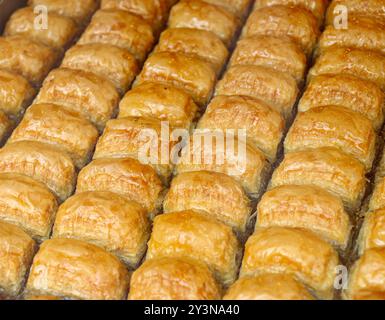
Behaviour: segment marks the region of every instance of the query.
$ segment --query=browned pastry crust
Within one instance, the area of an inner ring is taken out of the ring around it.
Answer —
[[[169,28],[183,28],[200,29],[210,31],[217,35],[228,47],[231,45],[239,24],[239,21],[235,15],[228,11],[222,8],[200,0],[182,0],[171,9],[168,25]]]
[[[383,109],[385,105],[385,95],[378,86],[371,82],[360,79],[354,76],[341,74],[331,75],[324,74],[313,78],[309,83],[304,94],[301,99],[298,106],[298,111],[303,112],[315,107],[332,105],[345,107],[357,112],[365,116],[372,121],[373,125],[376,130],[380,129],[384,119]]]
[[[50,192],[48,188],[41,183],[27,176],[18,174],[8,173],[0,174],[0,219],[11,223],[18,226],[26,232],[32,237],[40,241],[49,237],[52,225],[54,220],[58,205],[55,196]]]
[[[385,92],[385,55],[372,51],[360,49],[332,47],[322,53],[316,62],[314,66],[309,73],[309,79],[319,75],[330,74],[334,75],[339,74],[345,74],[355,76],[364,80],[374,82]]]
[[[24,296],[24,300],[41,301],[39,300],[46,301],[56,301],[63,300],[59,297],[47,295],[26,295],[28,296]]]
[[[183,90],[190,95],[199,106],[204,107],[208,102],[213,92],[216,80],[216,75],[214,70],[210,64],[200,59],[182,53],[166,52],[158,52],[151,55],[146,61],[142,70],[135,83],[135,86],[147,81],[159,82],[165,84],[171,85]]]
[[[66,52],[62,65],[63,68],[77,69],[92,72],[112,82],[120,93],[124,94],[132,83],[139,71],[138,65],[135,58],[126,50],[115,46],[102,44],[89,44],[87,45],[76,45]]]
[[[146,261],[133,273],[130,285],[130,291],[128,297],[129,300],[217,300],[221,298],[221,290],[213,276],[207,267],[199,262],[194,260],[177,258],[160,258]]]
[[[152,118],[169,122],[170,127],[190,128],[192,123],[195,118],[197,110],[198,109],[192,98],[182,90],[175,88],[174,86],[151,82],[145,82],[126,93],[119,106],[119,118],[132,117],[137,117]]]
[[[162,33],[158,44],[155,50],[157,52],[171,52],[182,53],[196,57],[206,61],[210,63],[216,71],[217,75],[221,72],[226,62],[229,53],[226,47],[218,36],[209,31],[197,29],[181,28],[171,28],[166,30]]]
[[[19,36],[13,36],[11,37],[0,37],[0,68],[8,71],[17,73],[27,79],[34,86],[39,87],[41,83],[55,63],[58,57],[58,55],[56,51],[42,44],[37,43],[25,37]]]
[[[47,26],[44,25],[44,19],[39,19],[39,14],[43,14],[38,9],[35,13],[34,7],[26,7],[18,10],[11,16],[6,25],[4,32],[4,36],[8,36],[21,35],[35,41],[57,49],[63,49],[70,45],[78,31],[77,27],[74,21],[71,19],[53,12],[48,12],[46,20]]]
[[[295,79],[289,75],[267,67],[248,65],[237,65],[229,68],[221,81],[218,82],[216,89],[215,95],[244,95],[259,99],[267,103],[273,108],[282,114],[285,118],[289,118],[298,95],[298,88]]]
[[[77,44],[83,44],[98,43],[117,46],[127,50],[134,55],[137,60],[141,62],[145,59],[148,53],[153,46],[154,38],[151,26],[146,23],[143,19],[126,11],[110,9],[108,10],[98,10],[94,15],[88,27],[79,40]]]
[[[169,191],[163,204],[164,212],[182,211],[191,209],[204,212],[232,227],[237,231],[243,233],[246,229],[251,211],[250,202],[240,184],[230,177],[224,174],[220,173],[204,171],[192,172],[183,173],[174,178]]]
[[[266,35],[279,37],[286,36],[292,38],[295,42],[299,44],[307,55],[310,55],[316,43],[319,33],[317,19],[307,10],[300,7],[293,7],[282,5],[275,5],[270,7],[264,7],[255,11],[250,15],[242,33],[242,37],[248,37],[256,35]]]
[[[95,300],[117,300],[125,298],[129,282],[129,275],[127,270],[123,264],[113,255],[94,245],[74,239],[52,239],[44,242],[41,246],[33,261],[27,284],[26,292],[30,295],[51,295],[76,299]]]
[[[283,137],[284,125],[284,120],[279,113],[263,102],[257,99],[245,96],[216,96],[209,104],[206,111],[198,124],[198,129],[234,129],[236,134],[238,130],[246,130],[247,138],[247,143],[252,146],[261,150],[270,161],[274,162],[276,157],[278,146]]]
[[[13,122],[8,118],[4,112],[0,110],[0,144],[4,143],[4,142],[8,136],[13,126]]]
[[[240,18],[242,18],[246,15],[249,8],[250,4],[253,1],[249,0],[204,0],[205,2],[218,6],[222,7],[228,11],[231,12],[236,15]]]
[[[366,250],[374,248],[385,247],[385,209],[383,207],[374,211],[370,211],[365,214],[365,219],[360,232],[359,238],[357,240],[357,244],[359,249],[359,253],[361,256],[364,252]]]
[[[29,176],[44,184],[55,193],[58,198],[63,201],[73,193],[76,180],[76,176],[75,167],[71,159],[67,154],[56,147],[44,143],[33,141],[18,141],[20,142],[9,143],[0,150],[0,173],[17,173]]]
[[[92,243],[101,247],[117,256],[130,266],[134,268],[138,265],[146,249],[146,243],[150,234],[150,226],[146,211],[136,202],[128,200],[120,195],[110,192],[86,192],[77,194],[70,198],[61,205],[58,211],[53,232],[53,237],[58,238],[69,238],[76,239]]]
[[[296,280],[291,276],[284,274],[271,274],[269,273],[256,276],[239,278],[229,289],[223,299],[226,300],[313,300],[313,297],[306,288],[306,287]]]
[[[0,291],[11,296],[15,296],[20,293],[20,291],[24,282],[35,251],[35,242],[23,231],[14,225],[3,222],[0,221]]]
[[[378,177],[376,181],[375,187],[369,203],[369,210],[376,210],[385,207],[385,178],[383,177]]]
[[[251,37],[242,39],[238,41],[237,46],[231,57],[230,65],[253,65],[269,67],[277,71],[281,71],[290,75],[299,83],[303,82],[307,64],[306,57],[301,48],[301,47],[287,37],[277,37],[265,35],[255,35]]]
[[[265,273],[280,273],[294,276],[306,285],[313,289],[318,297],[325,299],[333,299],[335,273],[339,260],[338,255],[331,245],[317,237],[316,235],[309,231],[301,229],[286,228],[274,227],[275,228],[259,229],[247,240],[241,271],[241,277],[255,275],[259,275]]]
[[[154,169],[150,166],[141,164],[139,161],[131,158],[126,158],[122,159],[97,159],[93,161],[87,166],[80,171],[78,178],[77,189],[77,193],[88,191],[110,191],[124,196],[129,200],[136,201],[144,207],[149,212],[150,216],[155,215],[159,210],[162,200],[162,194],[163,186]]]
[[[365,168],[362,163],[334,148],[320,148],[317,149],[291,153],[287,154],[283,161],[275,171],[271,181],[271,187],[283,185],[311,185],[320,187],[341,198],[347,208],[353,209],[358,207],[364,194],[366,185]]]
[[[60,68],[52,71],[45,80],[39,94],[35,100],[35,103],[48,103],[57,104],[80,113],[80,115],[89,120],[101,131],[108,120],[115,114],[119,99],[119,95],[112,83],[90,72],[79,70],[74,70],[66,68]]]
[[[302,113],[298,114],[285,140],[285,152],[295,152],[308,149],[315,149],[321,147],[334,147],[350,155],[363,163],[368,171],[370,170],[375,156],[376,134],[370,121],[365,117],[358,113],[344,107],[334,106],[327,106],[323,107],[316,107]]]
[[[341,199],[318,187],[303,185],[284,185],[272,189],[265,193],[258,205],[257,212],[257,219],[256,228],[263,227],[271,227],[278,226],[283,227],[308,229],[316,233],[322,238],[336,246],[344,250],[348,244],[350,234],[351,226],[348,215],[345,210]]]

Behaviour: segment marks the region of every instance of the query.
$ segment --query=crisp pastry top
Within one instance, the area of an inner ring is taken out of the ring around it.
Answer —
[[[225,285],[229,285],[234,282],[237,276],[240,259],[240,247],[237,239],[231,228],[225,225],[208,215],[189,210],[187,211],[175,212],[163,214],[155,218],[150,240],[149,239],[146,260],[163,257],[176,258],[181,258],[186,257],[206,263],[220,281]]]
[[[383,108],[385,104],[385,95],[377,85],[369,81],[366,81],[350,75],[339,74],[335,75],[329,75],[325,74],[313,78],[309,83],[304,94],[301,99],[298,106],[299,112],[303,112],[315,107],[332,105],[345,107],[357,112],[367,117],[372,123],[376,130],[380,129],[384,119]]]
[[[172,85],[183,90],[190,95],[191,95],[195,102],[202,107],[206,105],[211,97],[216,80],[216,75],[212,66],[206,61],[182,53],[166,52],[158,52],[151,55],[146,61],[142,70],[135,83],[137,85],[147,81],[152,81]]]
[[[327,74],[346,74],[358,77],[364,80],[369,80],[375,83],[385,92],[385,55],[372,51],[359,49],[347,48],[331,47],[323,52],[316,62],[313,68],[309,72],[309,79],[315,76]]]
[[[101,131],[108,120],[115,114],[119,99],[119,95],[112,83],[90,72],[79,70],[74,70],[66,68],[60,68],[52,71],[45,80],[39,94],[35,100],[35,104],[42,103],[50,103],[57,104],[74,111],[79,112],[79,114],[90,121]]]
[[[130,291],[128,296],[128,300],[217,300],[221,298],[221,289],[208,268],[203,264],[197,261],[184,258],[160,258],[146,261],[132,274],[130,286]]]
[[[0,110],[0,142],[1,144],[5,141],[13,127],[13,122],[8,118],[4,112]]]
[[[18,126],[13,132],[8,142],[25,141],[38,141],[60,147],[70,155],[75,165],[79,168],[83,167],[88,162],[98,137],[98,131],[89,121],[81,117],[74,111],[69,110],[53,104],[35,104],[28,108],[27,112]]]
[[[357,160],[334,148],[326,148],[322,148],[286,154],[284,160],[274,172],[271,182],[271,187],[293,184],[294,185],[311,185],[320,187],[341,198],[347,208],[352,209],[356,208],[360,203],[363,196],[366,185],[365,168],[363,164]]]
[[[0,68],[16,73],[24,77],[34,86],[39,87],[42,82],[58,58],[58,55],[56,51],[42,44],[40,44],[22,36],[13,36],[9,37],[0,37]]]
[[[284,120],[280,114],[260,100],[245,96],[216,96],[209,104],[206,111],[198,124],[198,129],[234,129],[236,134],[238,130],[246,130],[247,138],[247,143],[261,150],[270,161],[274,162],[277,152],[278,146],[283,136],[284,124]]]
[[[152,82],[144,82],[126,93],[119,106],[119,118],[130,117],[137,117],[154,118],[163,121],[168,121],[171,127],[190,128],[191,124],[194,119],[198,108],[191,97],[182,90],[178,89],[171,85]]]
[[[228,11],[218,6],[199,0],[182,0],[171,9],[168,25],[169,28],[183,28],[200,29],[210,31],[217,35],[229,48],[232,42],[238,27],[239,21],[235,15]]]
[[[218,6],[222,7],[230,12],[231,12],[236,15],[240,18],[242,18],[246,15],[250,5],[251,1],[252,0],[204,0],[205,2]]]
[[[122,94],[127,91],[139,70],[136,60],[133,55],[126,50],[115,46],[102,44],[89,44],[85,45],[76,45],[66,52],[66,54],[62,63],[63,68],[78,69],[94,73],[112,82],[119,91]]]
[[[24,77],[21,76],[14,73],[3,70],[0,70],[0,110],[4,112],[8,117],[15,120],[21,117],[25,109],[31,101],[35,93],[35,91]]]
[[[42,12],[35,13],[34,8],[32,7],[26,7],[18,10],[11,16],[6,25],[4,32],[4,36],[21,35],[28,37],[28,38],[46,45],[58,49],[65,49],[71,42],[78,31],[75,22],[71,19],[57,14],[53,12],[49,12],[45,22],[43,18],[37,19]],[[43,24],[47,22],[47,26]]]
[[[239,278],[229,289],[223,298],[225,300],[312,300],[314,299],[305,286],[291,276],[284,274],[265,273],[256,276]]]
[[[272,189],[264,194],[258,205],[257,212],[258,212],[257,219],[256,228],[263,227],[272,227],[276,226],[308,229],[316,233],[322,238],[330,242],[340,248],[345,249],[348,243],[350,234],[351,226],[348,215],[345,210],[342,201],[336,196],[316,186],[300,185],[283,185]]]
[[[369,207],[370,210],[376,210],[385,207],[385,178],[383,177],[378,177],[376,181],[375,182],[375,187],[372,195],[370,200]]]
[[[339,261],[338,255],[331,245],[330,245],[311,232],[303,229],[274,227],[258,229],[247,241],[241,269],[241,277],[266,273],[280,273],[294,276],[306,285],[313,289],[318,297],[325,299],[332,299],[333,295],[335,271]]]
[[[358,239],[359,254],[363,254],[364,251],[373,248],[381,247],[385,247],[385,207],[374,211],[370,211],[365,214],[365,219],[362,227],[360,231],[360,235]]]
[[[223,173],[232,177],[240,183],[248,193],[258,196],[264,185],[265,180],[269,171],[269,166],[263,153],[259,150],[247,144],[245,135],[242,140],[230,135],[226,135],[222,132],[216,132],[215,129],[196,130],[182,150],[180,159],[176,168],[177,173],[196,171],[211,171]]]
[[[76,299],[95,300],[116,300],[125,298],[129,281],[129,277],[127,269],[116,257],[97,246],[80,241],[71,239],[52,239],[44,242],[34,258],[27,284],[26,293],[34,295],[51,295]]]
[[[172,181],[170,189],[163,204],[164,212],[182,211],[191,209],[204,212],[232,227],[237,231],[243,233],[246,229],[251,211],[250,202],[240,184],[230,177],[224,174],[220,173],[204,171],[198,172],[188,172],[180,174]]]
[[[131,266],[135,267],[143,256],[150,231],[150,227],[146,211],[136,202],[127,200],[126,198],[112,192],[83,192],[75,195],[64,202],[60,207],[57,213],[53,234],[53,238],[72,238],[92,243],[99,246],[116,255]]]
[[[0,290],[6,294],[12,296],[16,296],[20,292],[32,260],[33,255],[35,251],[35,243],[30,236],[16,226],[0,221],[0,257],[1,255],[0,264]]]
[[[221,72],[226,62],[229,53],[226,47],[220,39],[220,38],[213,33],[205,30],[185,28],[171,28],[165,30],[161,35],[158,44],[156,48],[156,52],[171,52],[182,53],[203,59],[211,64],[218,74]]]
[[[374,249],[367,250],[354,265],[350,273],[348,288],[345,293],[345,298],[356,300],[385,300],[385,248],[372,248]]]
[[[130,158],[122,159],[98,159],[94,160],[88,165],[80,171],[78,178],[77,189],[77,193],[88,191],[111,191],[126,197],[128,200],[136,201],[140,204],[152,215],[156,214],[161,205],[161,199],[163,187],[161,181],[154,170],[151,166],[142,164],[137,160]]]
[[[304,75],[307,64],[305,55],[301,49],[301,47],[287,37],[277,37],[265,35],[255,35],[251,37],[239,40],[236,48],[232,55],[230,65],[253,65],[269,67],[277,71],[280,71],[288,74],[295,78],[298,83],[301,83],[304,79]]]
[[[0,219],[11,223],[26,231],[29,235],[38,240],[45,239],[49,237],[54,218],[58,207],[56,198],[45,185],[27,176],[18,174],[8,173],[4,173],[0,175]]]
[[[298,88],[295,79],[288,74],[277,71],[272,68],[252,65],[237,65],[229,68],[223,78],[218,82],[215,95],[243,95],[248,96],[262,100],[269,104],[273,108],[282,114],[286,119],[290,116],[298,94]]]
[[[53,12],[58,14],[64,16],[71,18],[79,24],[85,24],[94,11],[98,8],[98,0],[44,0],[29,0],[28,4],[33,7],[41,5],[45,6],[49,12]]]
[[[29,176],[47,185],[56,195],[61,200],[65,199],[72,193],[76,180],[76,176],[75,167],[71,159],[67,154],[56,147],[44,143],[33,141],[17,141],[19,142],[10,143],[4,146],[0,151],[0,173],[17,173]]]
[[[242,37],[249,37],[255,35],[266,35],[280,37],[287,36],[300,45],[306,54],[310,55],[316,43],[319,33],[317,19],[307,10],[300,7],[293,7],[282,5],[276,5],[274,6],[261,8],[252,12],[247,21],[242,33]]]
[[[108,45],[114,45],[127,50],[134,55],[137,60],[141,62],[146,58],[147,54],[153,46],[154,38],[151,26],[146,23],[143,19],[126,11],[110,9],[108,10],[98,10],[94,15],[89,25],[77,43],[79,44],[100,43]]]
[[[348,19],[348,29],[340,28],[336,29],[333,24],[328,25],[320,37],[319,44],[321,51],[333,46],[348,47],[354,47],[363,49],[374,50],[379,52],[385,55],[385,20],[377,19],[373,19],[373,17],[367,16],[349,14]]]
[[[59,297],[48,295],[26,295],[28,296],[24,296],[24,300],[39,301],[57,301],[64,300]]]
[[[370,121],[365,117],[358,113],[344,107],[334,106],[327,106],[323,107],[316,107],[302,113],[298,114],[285,140],[285,152],[294,152],[307,149],[315,149],[321,147],[334,147],[352,156],[363,163],[368,171],[370,170],[375,156],[376,134]]]

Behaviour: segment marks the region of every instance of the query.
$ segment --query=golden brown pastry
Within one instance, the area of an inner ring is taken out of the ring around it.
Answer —
[[[350,272],[348,288],[345,293],[345,298],[353,300],[385,300],[385,248],[372,248],[374,249],[367,250],[354,265]]]
[[[312,300],[314,299],[305,286],[296,280],[291,276],[284,274],[272,274],[268,273],[250,277],[243,277],[236,281],[229,289],[223,299],[226,300]]]
[[[355,76],[367,81],[371,81],[375,83],[385,92],[385,55],[375,52],[361,49],[345,48],[332,47],[322,53],[316,62],[313,68],[309,72],[309,79],[319,75],[332,74],[332,75],[341,74],[345,74]]]
[[[66,68],[83,70],[85,71],[92,72],[108,80],[113,83],[118,91],[122,94],[127,91],[136,76],[138,72],[138,66],[135,58],[126,50],[115,46],[102,44],[89,44],[87,45],[77,45],[68,50],[62,63],[62,67]]]
[[[50,103],[57,104],[69,109],[77,112],[82,116],[90,121],[101,131],[108,120],[115,114],[119,99],[119,95],[112,83],[90,72],[79,70],[74,70],[66,68],[60,68],[52,71],[45,80],[39,94],[34,102],[37,104],[44,103]]]
[[[218,82],[216,89],[215,95],[244,95],[259,99],[265,102],[282,114],[285,118],[289,118],[298,95],[298,88],[295,79],[289,75],[267,67],[248,65],[237,65],[229,68],[221,81]]]
[[[137,85],[147,81],[159,82],[165,84],[171,85],[183,90],[191,96],[197,104],[203,107],[207,104],[212,94],[216,80],[216,75],[214,70],[210,64],[198,58],[195,58],[185,54],[170,52],[158,52],[151,55],[146,61],[142,70],[135,83]]]
[[[361,229],[359,237],[357,241],[358,243],[359,254],[362,255],[366,249],[367,250],[374,248],[385,247],[385,208],[381,208],[374,211],[370,211],[365,214],[365,219]]]
[[[175,162],[171,156],[172,149],[176,143],[169,134],[165,137],[162,131],[162,125],[160,121],[156,119],[137,117],[128,117],[126,118],[110,120],[107,124],[102,136],[97,143],[95,152],[94,159],[107,158],[134,158],[145,164],[151,165],[163,179],[163,181],[167,182],[172,173]]]
[[[319,235],[322,238],[343,250],[346,248],[349,240],[351,226],[348,215],[345,210],[341,199],[334,195],[316,186],[300,185],[283,185],[272,189],[265,193],[258,205],[257,212],[258,212],[257,219],[256,228],[263,227],[272,227],[276,226],[280,227],[299,228],[308,229]]]
[[[199,29],[213,32],[215,34],[229,47],[232,42],[238,27],[239,21],[235,15],[228,11],[218,6],[199,0],[182,0],[171,9],[168,25],[169,28],[184,28]]]
[[[335,274],[336,268],[339,262],[338,254],[333,247],[310,231],[299,229],[275,227],[258,229],[247,241],[241,269],[241,277],[247,276],[258,275],[265,273],[281,273],[294,276],[306,285],[314,290],[317,296],[323,299],[332,299],[333,295]]]
[[[30,104],[35,93],[35,91],[28,82],[25,78],[14,73],[3,70],[0,70],[0,110],[4,112],[10,119],[16,120],[21,117],[24,112],[25,108]]]
[[[352,209],[356,208],[360,203],[364,193],[366,185],[365,168],[363,164],[357,160],[334,148],[324,148],[291,153],[287,154],[283,161],[275,171],[271,181],[271,187],[275,187],[283,185],[310,185],[320,187],[341,198],[347,208]]]
[[[149,212],[150,216],[156,215],[161,205],[162,199],[162,192],[163,186],[155,171],[150,166],[141,164],[139,161],[131,158],[124,159],[97,159],[93,161],[87,166],[80,171],[78,178],[77,189],[77,193],[88,191],[110,191],[124,196],[129,200],[136,201],[144,207]]]
[[[10,296],[16,296],[20,291],[24,282],[35,251],[35,242],[23,231],[14,225],[3,222],[0,221],[0,257],[1,255],[0,264],[0,291]]]
[[[180,174],[173,180],[169,191],[163,204],[163,208],[164,212],[182,211],[191,209],[204,212],[213,217],[232,227],[237,231],[243,233],[246,229],[251,211],[250,202],[240,184],[230,177],[224,174],[220,173],[204,171],[198,172],[189,172]]]
[[[41,83],[55,63],[58,57],[57,52],[47,46],[37,43],[22,36],[13,36],[11,37],[0,37],[0,68],[10,72],[14,72],[24,77],[34,86],[39,87]]]
[[[221,289],[207,267],[203,264],[195,260],[176,258],[160,258],[146,261],[133,273],[130,285],[130,291],[128,297],[129,300],[217,300],[221,298]]]
[[[285,153],[294,152],[309,149],[315,149],[321,147],[334,147],[350,155],[363,163],[368,171],[370,170],[375,156],[376,134],[370,121],[365,117],[358,113],[344,107],[334,106],[327,106],[323,107],[316,107],[302,113],[298,114],[285,140]]]
[[[304,112],[315,107],[332,105],[345,107],[357,112],[367,117],[372,123],[376,130],[380,129],[384,119],[383,109],[385,105],[385,95],[378,86],[371,82],[363,80],[353,76],[341,74],[331,75],[324,74],[313,78],[308,85],[305,92],[300,101],[298,107],[299,112]]]
[[[370,210],[376,210],[384,207],[385,209],[385,178],[383,177],[378,177],[376,181],[375,187],[372,195],[370,200],[369,207]]]
[[[61,205],[57,213],[53,234],[53,238],[69,238],[81,240],[97,245],[114,254],[132,267],[135,268],[140,261],[146,249],[146,243],[150,234],[150,225],[148,220],[146,211],[136,202],[128,200],[120,195],[110,192],[85,192],[77,194],[70,198]]]
[[[240,247],[237,239],[231,228],[225,225],[213,218],[207,215],[189,210],[185,211],[163,214],[155,218],[150,240],[149,239],[146,260],[165,257],[172,258],[191,258],[205,263],[225,286],[234,282],[237,276],[240,259]]]
[[[110,9],[108,10],[98,10],[94,15],[88,27],[79,40],[77,44],[83,44],[98,43],[117,46],[127,50],[134,55],[137,60],[141,62],[146,58],[147,54],[153,46],[154,38],[151,26],[146,23],[143,19],[126,11]]]
[[[277,71],[281,71],[290,75],[296,79],[297,83],[301,83],[304,79],[304,76],[307,64],[305,55],[300,46],[286,37],[276,37],[265,35],[256,35],[251,37],[242,39],[238,41],[237,46],[232,56],[230,63],[231,66],[238,65],[253,65],[269,67]]]
[[[9,134],[13,126],[13,122],[8,118],[4,112],[0,110],[0,142],[1,144],[5,141]]]
[[[45,185],[25,175],[9,173],[0,174],[0,219],[11,223],[18,226],[26,232],[32,237],[40,241],[48,238],[50,233],[58,206],[56,198]]]
[[[251,15],[250,15],[242,33],[242,37],[250,37],[256,35],[265,35],[278,37],[287,36],[300,45],[306,54],[310,55],[316,43],[319,33],[317,19],[307,10],[300,7],[293,7],[282,5],[275,5],[270,7],[266,7],[253,11]]]
[[[52,239],[44,242],[41,246],[33,261],[28,280],[26,290],[28,295],[52,295],[76,299],[95,300],[117,300],[125,298],[129,281],[129,277],[128,272],[124,265],[113,255],[94,245],[82,241],[71,239]]]
[[[195,118],[197,110],[198,109],[192,98],[182,90],[178,89],[171,85],[167,85],[159,83],[149,82],[144,82],[126,93],[119,106],[119,118],[132,117],[137,117],[152,118],[169,122],[170,127],[190,128],[191,124]]]
[[[71,159],[67,154],[56,147],[44,143],[33,141],[18,141],[20,142],[9,143],[0,150],[0,173],[17,173],[32,177],[36,180],[43,183],[56,194],[57,197],[62,201],[69,197],[74,189],[76,176],[75,167]]]
[[[182,53],[196,57],[210,63],[216,71],[217,75],[221,72],[226,62],[229,53],[226,47],[220,39],[213,33],[205,30],[184,28],[171,28],[166,30],[161,34],[159,42],[156,48],[156,52],[171,52]]]
[[[228,11],[231,12],[236,15],[240,18],[242,18],[246,15],[250,5],[251,1],[249,0],[203,0],[206,2],[217,6],[222,7]]]
[[[247,193],[253,194],[257,198],[264,186],[269,172],[270,167],[263,153],[259,150],[251,146],[246,144],[246,137],[240,139],[222,132],[215,132],[215,130],[205,129],[195,131],[181,152],[181,156],[178,162],[176,169],[176,173],[202,171],[210,171],[223,173],[232,177],[239,182],[243,186]]]
[[[28,4],[33,7],[42,5],[46,7],[49,12],[53,12],[63,16],[71,18],[79,24],[85,24],[93,13],[98,7],[98,0],[81,0],[83,1],[75,0],[29,0]]]
[[[24,296],[24,300],[41,301],[39,300],[46,301],[56,301],[63,300],[59,297],[47,295],[30,295],[28,296]]]
[[[61,148],[68,153],[76,166],[81,168],[89,161],[98,137],[98,131],[89,121],[81,117],[74,111],[65,109],[60,106],[52,104],[33,104],[27,111],[22,121],[14,131],[8,142],[25,141],[37,141],[57,146]]]
[[[45,19],[39,16],[46,13],[43,11],[36,10],[32,7],[26,7],[18,10],[12,15],[8,21],[4,31],[4,36],[20,35],[25,36],[32,40],[57,49],[63,49],[70,45],[78,31],[76,25],[72,19],[60,15],[50,11]]]
[[[222,129],[220,130],[234,129],[236,134],[238,130],[246,130],[247,138],[247,143],[252,146],[261,150],[270,161],[274,162],[276,157],[278,146],[282,138],[284,129],[284,120],[280,114],[260,100],[245,96],[216,96],[209,104],[206,111],[198,124],[198,129]]]

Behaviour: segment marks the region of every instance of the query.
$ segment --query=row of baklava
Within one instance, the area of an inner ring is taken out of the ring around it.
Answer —
[[[146,209],[130,199],[141,198],[139,193],[147,187],[135,187],[141,177],[159,180],[151,170],[142,170],[140,163],[133,163],[134,168],[128,169],[129,164],[116,162],[111,165],[115,170],[117,194],[107,192],[115,186],[98,184],[97,177],[94,188],[106,191],[88,195],[78,186],[77,195],[67,201],[75,189],[77,172],[89,162],[99,135],[108,120],[116,115],[119,99],[130,86],[138,72],[141,64],[155,43],[155,38],[164,24],[173,1],[112,1],[102,0],[100,9],[94,14],[90,23],[74,47],[68,50],[60,67],[49,74],[33,104],[0,152],[1,190],[0,198],[1,240],[2,258],[0,284],[5,293],[14,296],[19,293],[35,252],[35,241],[43,242],[33,262],[27,286],[27,294],[29,298],[39,295],[49,295],[74,298],[119,299],[125,296],[129,279],[127,269],[115,256],[94,245],[80,241],[55,238],[75,238],[78,232],[91,242],[130,259],[132,252],[141,250],[134,241],[142,241],[143,229],[148,229]],[[41,0],[34,4],[45,5],[49,10],[69,13],[81,7],[86,2]],[[68,215],[66,211],[74,201],[80,211],[85,210],[89,215],[85,216],[71,208]],[[55,220],[54,240],[48,240]],[[94,223],[81,229],[81,221]],[[8,264],[15,266],[9,272]],[[50,34],[51,24],[46,32]],[[103,180],[103,172],[98,176]],[[145,180],[144,184],[154,182]],[[135,195],[134,189],[140,189]],[[130,176],[133,171],[136,176]]]
[[[246,297],[241,292],[245,289],[253,297],[251,287],[256,284],[276,281],[277,275],[290,276],[292,280],[287,285],[287,295],[277,294],[278,290],[268,293],[275,298],[310,298],[310,292],[315,298],[332,299],[335,295],[335,289],[342,289],[347,283],[338,283],[338,273],[342,266],[350,240],[352,227],[364,196],[367,183],[366,175],[371,171],[376,152],[378,133],[383,124],[384,84],[383,27],[381,18],[370,12],[379,10],[384,3],[374,2],[363,10],[357,1],[339,0],[331,2],[325,29],[319,40],[315,56],[316,61],[309,73],[306,90],[298,105],[298,113],[284,141],[284,158],[274,172],[267,191],[257,206],[257,219],[255,232],[247,241],[240,275],[257,275],[249,278],[241,278],[230,291],[233,297]],[[339,30],[332,17],[339,13],[334,10],[338,4],[348,6],[348,28]],[[264,279],[269,271],[275,274],[273,278]],[[293,286],[293,279],[297,281],[297,286]],[[302,289],[297,289],[300,282]]]

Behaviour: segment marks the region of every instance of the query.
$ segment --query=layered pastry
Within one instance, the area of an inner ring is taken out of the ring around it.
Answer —
[[[13,122],[8,118],[4,112],[0,110],[0,144],[4,143],[4,142],[8,136],[13,126]]]
[[[385,208],[381,208],[376,210],[367,212],[365,215],[365,219],[362,227],[360,231],[360,235],[358,241],[359,254],[363,254],[365,250],[368,250],[374,248],[380,248],[385,247]]]
[[[216,6],[220,6],[236,15],[240,18],[242,18],[246,15],[250,5],[251,1],[249,0],[205,0],[205,2],[216,5]]]
[[[375,186],[373,193],[370,200],[369,207],[370,210],[376,210],[385,207],[385,178],[381,177],[378,177]]]

